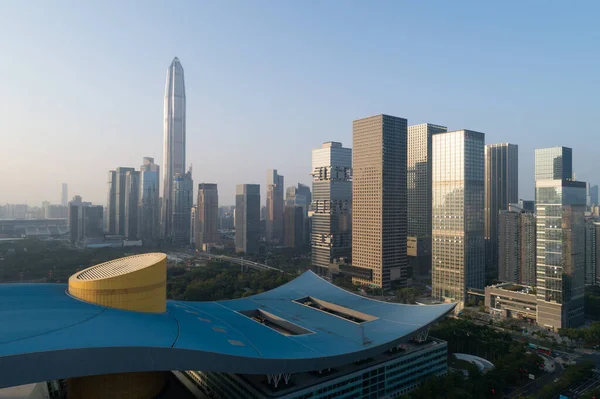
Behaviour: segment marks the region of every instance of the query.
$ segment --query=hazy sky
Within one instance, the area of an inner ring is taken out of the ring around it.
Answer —
[[[533,149],[564,144],[574,149],[574,166],[578,179],[598,183],[598,118],[600,78],[600,1],[525,1],[484,2],[478,1],[272,1],[34,1],[0,0],[0,202],[39,204],[43,200],[60,201],[61,182],[69,183],[69,197],[79,193],[86,201],[105,204],[107,171],[119,166],[140,167],[143,156],[152,156],[162,166],[164,74],[174,56],[179,56],[185,71],[187,102],[187,161],[194,164],[193,182],[218,182],[221,205],[234,203],[235,183],[260,183],[264,190],[266,168],[277,168],[285,177],[286,186],[310,182],[311,150],[332,139],[351,147],[352,119],[383,113],[407,118],[410,124],[428,122],[485,132],[487,143],[508,142],[520,145],[520,197],[533,197]]]

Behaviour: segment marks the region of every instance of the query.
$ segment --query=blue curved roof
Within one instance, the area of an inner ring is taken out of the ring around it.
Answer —
[[[455,304],[426,306],[394,304],[365,298],[338,288],[309,271],[292,281],[273,290],[250,297],[226,301],[208,302],[167,301],[167,313],[157,314],[126,311],[90,304],[71,297],[66,292],[67,285],[51,284],[0,284],[0,371],[0,387],[10,386],[52,379],[121,372],[195,369],[199,370],[251,374],[297,372],[334,367],[378,354],[410,338],[453,309]],[[370,315],[375,319],[360,324],[293,301],[308,296]],[[302,335],[284,335],[238,312],[260,309],[310,331]]]

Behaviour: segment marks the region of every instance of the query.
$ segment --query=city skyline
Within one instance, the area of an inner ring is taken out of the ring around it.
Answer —
[[[17,2],[3,11],[1,30],[21,32],[19,39],[6,44],[5,55],[21,61],[0,66],[2,74],[13,78],[3,83],[1,116],[6,123],[1,135],[8,155],[0,164],[0,203],[27,203],[34,206],[45,200],[59,204],[59,184],[67,181],[70,191],[98,204],[105,203],[105,171],[120,165],[135,167],[143,156],[153,156],[162,168],[162,98],[164,65],[176,55],[185,62],[188,88],[188,133],[188,162],[197,166],[196,180],[218,182],[223,204],[233,204],[236,183],[262,183],[265,169],[276,168],[292,183],[310,184],[310,150],[325,140],[351,142],[351,120],[382,112],[406,116],[410,125],[433,120],[452,130],[466,125],[487,133],[486,142],[514,142],[520,146],[520,196],[533,199],[533,151],[537,141],[544,139],[544,146],[567,145],[579,153],[573,168],[580,180],[593,182],[593,146],[588,146],[584,132],[593,131],[591,101],[572,101],[588,94],[586,72],[597,69],[597,56],[584,62],[576,55],[587,45],[571,38],[588,37],[586,19],[592,14],[557,5],[543,9],[544,18],[515,20],[510,9],[479,5],[463,16],[458,10],[449,11],[454,20],[468,23],[481,34],[474,38],[460,30],[449,32],[434,21],[448,20],[448,13],[419,4],[382,4],[342,11],[351,21],[363,14],[393,18],[400,13],[431,16],[433,30],[408,41],[404,29],[411,32],[418,20],[387,30],[381,47],[370,49],[372,62],[388,56],[383,46],[397,40],[411,52],[435,54],[478,53],[483,64],[493,66],[473,75],[475,66],[457,66],[416,61],[406,66],[398,56],[388,60],[377,75],[370,73],[370,60],[349,67],[346,59],[355,51],[356,35],[348,25],[321,40],[329,14],[303,10],[298,4],[278,5],[264,15],[243,3],[237,11],[220,4],[191,5],[189,12],[202,20],[186,18],[183,10],[150,5],[132,32],[126,32],[119,20],[135,13],[135,5],[125,5],[118,20],[111,21],[111,5],[75,5],[66,12],[60,5],[41,4],[25,13]],[[292,15],[315,25],[315,36],[295,38],[297,27],[274,23],[273,14]],[[50,152],[56,160],[39,169],[25,185],[12,168],[20,169]],[[232,17],[235,29],[214,42],[198,43],[197,37],[209,36],[224,16]],[[182,22],[167,40],[155,28],[154,20],[166,16]],[[411,97],[388,94],[376,88],[382,78],[417,94]],[[469,93],[455,105],[422,94],[440,88],[447,93]],[[562,19],[564,28],[552,32],[542,28],[561,15],[579,16],[578,23]],[[378,26],[367,24],[357,39],[367,41],[382,36]],[[539,61],[559,50],[566,56],[554,64]],[[500,39],[501,26],[510,19],[514,29]],[[102,53],[91,52],[89,44],[103,39]],[[520,5],[525,16],[540,10],[532,5]],[[577,69],[569,83],[557,78],[566,72]],[[307,45],[321,60],[317,65],[307,56]],[[229,164],[216,168],[207,167],[219,162],[225,152]],[[435,38],[443,34],[453,45],[443,47]],[[258,45],[256,58],[246,51],[251,45]],[[266,154],[260,143],[271,142],[273,148]],[[561,116],[558,121],[542,117],[550,112]],[[320,11],[331,11],[335,5],[318,5]],[[349,96],[348,82],[358,82]],[[247,61],[238,66],[232,60],[241,57]],[[226,117],[229,111],[237,113],[233,121]],[[527,53],[534,44],[538,55]],[[541,97],[555,99],[544,102],[536,101]],[[536,71],[534,80],[525,71]],[[73,26],[62,21],[78,21]],[[493,23],[487,18],[494,11]],[[281,37],[271,34],[280,29]],[[122,146],[111,145],[118,139]],[[25,116],[35,111],[35,118]]]

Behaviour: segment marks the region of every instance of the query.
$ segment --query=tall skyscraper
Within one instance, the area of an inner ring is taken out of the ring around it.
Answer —
[[[103,206],[93,205],[88,202],[83,202],[79,196],[77,196],[68,204],[69,214],[69,225],[71,240],[74,243],[83,241],[87,239],[98,239],[103,238],[104,234],[103,211],[104,211]]]
[[[352,254],[351,235],[352,175],[352,149],[343,147],[340,142],[324,142],[322,148],[312,149],[312,206],[313,214],[311,218],[312,222],[311,242],[312,248],[312,265],[316,267],[319,273],[326,275],[333,261],[341,258],[349,260]]]
[[[535,149],[535,180],[573,180],[572,157],[572,149],[567,147],[554,147],[550,148]]]
[[[434,134],[446,132],[447,127],[425,123],[417,125],[408,126],[407,147],[407,196],[408,200],[407,211],[407,232],[408,238],[407,249],[408,263],[412,270],[414,275],[427,276],[431,271],[431,158],[432,138]]]
[[[143,164],[140,168],[140,184],[138,224],[139,224],[139,237],[145,241],[150,241],[159,237],[159,221],[160,217],[159,196],[160,196],[159,185],[160,178],[159,171],[159,166],[154,163],[154,159],[150,157],[144,157]]]
[[[197,249],[202,250],[206,250],[206,246],[217,243],[219,238],[219,218],[218,193],[217,184],[202,183],[198,185],[197,205],[196,230],[195,244]]]
[[[236,186],[235,228],[235,244],[237,252],[252,253],[257,253],[259,249],[260,235],[260,185],[256,184],[241,184]]]
[[[286,205],[284,213],[284,245],[293,248],[302,248],[304,245],[303,235],[304,237],[304,209],[300,206],[290,205]]]
[[[598,200],[600,199],[598,198],[599,194],[598,185],[592,185],[590,189],[590,196],[591,206],[595,206],[599,205]]]
[[[276,169],[272,169],[267,171],[266,216],[266,237],[268,241],[279,243],[283,243],[283,224],[284,202],[284,178],[282,175],[278,175]]]
[[[484,288],[485,278],[484,201],[484,134],[467,129],[434,135],[432,142],[432,297],[441,300],[457,301],[463,306],[468,288]]]
[[[515,204],[510,204],[508,210],[501,210],[499,213],[498,224],[498,238],[499,242],[498,259],[499,272],[498,279],[504,282],[510,282],[532,286],[536,284],[536,221],[534,213]]]
[[[596,258],[597,250],[596,246],[597,238],[597,221],[592,217],[585,217],[585,268],[584,266],[585,273],[585,285],[595,285],[597,277],[596,274],[597,256]]]
[[[190,228],[191,218],[191,211],[193,204],[193,187],[192,172],[190,168],[188,172],[182,175],[176,174],[173,179],[172,190],[172,219],[171,221],[172,225],[170,229],[172,242],[187,246],[190,242],[191,226]]]
[[[125,236],[132,241],[138,239],[139,220],[138,216],[139,212],[140,181],[140,172],[134,170],[126,172],[125,207]]]
[[[185,173],[186,123],[186,100],[184,78],[184,72],[179,60],[176,56],[167,70],[164,103],[164,148],[162,173],[163,189],[161,213],[161,230],[163,238],[173,238],[173,215],[174,203],[173,195],[175,191],[173,185],[174,176],[184,177]],[[176,226],[180,234],[182,228]],[[187,227],[189,220],[184,223]]]
[[[61,205],[65,207],[68,205],[68,187],[67,183],[62,183],[61,200]]]
[[[108,175],[109,179],[108,186],[107,216],[108,220],[106,221],[107,233],[113,235],[126,235],[126,216],[127,203],[126,199],[127,185],[127,172],[134,172],[134,168],[120,167],[113,171],[109,171]]]
[[[485,145],[485,195],[484,214],[486,249],[486,274],[490,277],[494,278],[498,276],[498,219],[499,211],[508,210],[509,204],[517,202],[519,198],[518,193],[518,146],[513,144],[504,143],[502,144]]]
[[[586,182],[572,181],[572,151],[564,146],[545,149],[535,149],[537,236],[537,321],[539,325],[553,329],[578,327],[584,320],[583,308],[585,275],[585,223],[584,216],[586,204]]]
[[[400,280],[402,285],[406,281],[407,263],[407,189],[406,181],[407,173],[407,120],[389,115],[377,115],[353,121],[352,246],[352,265],[372,270],[372,279],[352,278],[356,282],[389,289],[392,280]]]

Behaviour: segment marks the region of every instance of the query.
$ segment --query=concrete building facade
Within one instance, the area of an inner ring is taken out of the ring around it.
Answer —
[[[367,284],[388,289],[392,280],[399,280],[404,283],[407,277],[407,193],[406,189],[407,143],[407,119],[386,115],[377,115],[353,121],[353,162],[352,211],[352,262],[353,266],[372,270],[372,279],[368,280],[353,277],[355,283]]]
[[[535,214],[518,206],[517,204],[510,204],[508,210],[499,211],[498,226],[498,239],[499,243],[498,256],[498,261],[499,271],[498,278],[500,281],[533,286],[536,284],[536,223]]]
[[[217,184],[205,183],[200,183],[198,187],[197,204],[196,227],[195,244],[197,249],[203,251],[207,250],[207,246],[216,244],[219,239],[219,217],[218,194]]]
[[[278,174],[276,169],[267,170],[266,214],[266,239],[271,242],[278,243],[283,243],[283,224],[284,202],[284,177]]]

